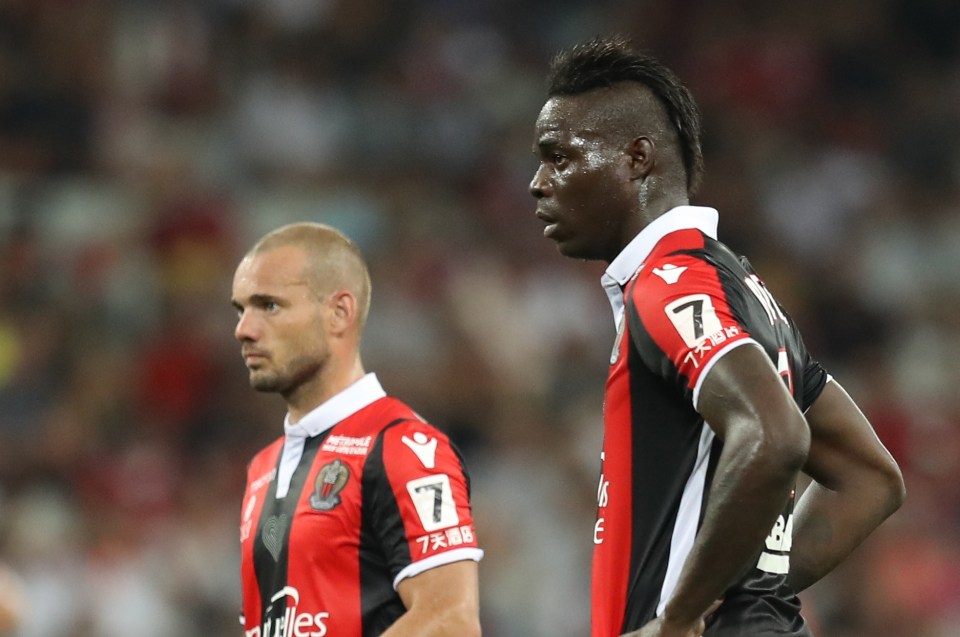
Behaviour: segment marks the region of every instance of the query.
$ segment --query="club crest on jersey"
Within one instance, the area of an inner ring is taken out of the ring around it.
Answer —
[[[318,472],[314,487],[314,491],[309,500],[311,507],[319,511],[328,511],[340,504],[341,500],[339,495],[345,486],[350,476],[349,468],[339,458],[325,465]]]

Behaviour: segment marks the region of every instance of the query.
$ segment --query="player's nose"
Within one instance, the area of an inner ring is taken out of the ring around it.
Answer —
[[[540,166],[535,173],[529,185],[529,191],[534,198],[539,199],[549,196],[552,191],[551,186],[546,174],[545,166]]]
[[[242,311],[239,316],[234,331],[234,335],[237,340],[242,342],[247,341],[253,341],[257,340],[258,330],[253,313],[246,311]]]

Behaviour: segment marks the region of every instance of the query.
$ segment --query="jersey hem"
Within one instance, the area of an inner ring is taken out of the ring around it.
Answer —
[[[459,561],[470,560],[478,562],[482,559],[484,553],[483,549],[467,547],[448,551],[435,555],[429,557],[410,564],[404,568],[398,573],[393,582],[393,588],[396,589],[400,582],[404,579],[414,576],[431,569],[451,563]]]

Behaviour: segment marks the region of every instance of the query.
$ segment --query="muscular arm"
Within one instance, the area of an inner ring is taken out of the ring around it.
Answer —
[[[804,471],[814,480],[800,498],[795,512],[789,583],[797,593],[813,584],[836,566],[884,520],[899,508],[905,495],[903,479],[897,464],[876,436],[870,424],[854,402],[839,384],[830,381],[806,415],[812,434],[811,446]]]
[[[662,634],[688,634],[707,611],[755,556],[787,500],[806,457],[809,445],[809,432],[806,422],[765,353],[755,345],[744,345],[733,350],[721,358],[704,379],[697,408],[724,443],[711,487],[703,524],[681,574],[679,582],[660,619]]]
[[[386,637],[479,637],[481,633],[479,619],[478,564],[471,560],[463,560],[431,569],[401,581],[396,589],[408,610],[382,636]]]

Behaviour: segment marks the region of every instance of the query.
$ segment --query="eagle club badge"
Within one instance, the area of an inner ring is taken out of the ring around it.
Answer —
[[[309,500],[311,507],[319,511],[329,511],[341,503],[339,495],[345,486],[350,476],[349,468],[339,458],[325,465],[318,472],[314,487],[314,491]]]

